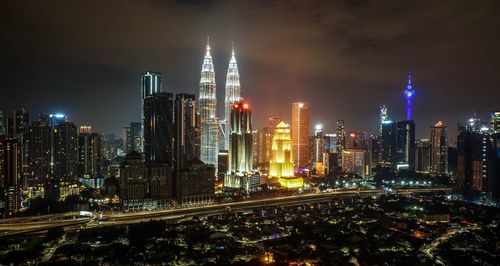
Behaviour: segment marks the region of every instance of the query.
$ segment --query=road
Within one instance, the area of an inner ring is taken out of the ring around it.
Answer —
[[[262,199],[228,203],[155,211],[149,211],[126,213],[114,213],[104,214],[102,222],[95,217],[75,218],[76,212],[33,217],[9,219],[3,220],[0,224],[0,237],[10,236],[46,230],[54,227],[78,228],[87,227],[87,228],[137,223],[152,220],[168,220],[177,221],[185,219],[190,219],[196,216],[200,217],[223,214],[229,211],[236,212],[250,211],[254,209],[270,207],[282,207],[323,202],[335,199],[344,199],[359,196],[366,197],[380,195],[384,193],[382,190],[352,190],[302,194]],[[426,188],[424,189],[407,189],[396,191],[400,194],[429,193],[443,191],[450,191],[450,189],[444,188]]]
[[[477,225],[472,225],[474,226],[470,226],[458,228],[454,228],[447,231],[446,233],[439,237],[435,239],[430,243],[421,247],[420,250],[422,252],[430,259],[434,259],[433,251],[440,245],[447,242],[449,239],[455,235],[464,233],[479,229],[481,228]],[[446,263],[442,261],[438,258],[436,258],[435,263],[441,265],[446,265]]]

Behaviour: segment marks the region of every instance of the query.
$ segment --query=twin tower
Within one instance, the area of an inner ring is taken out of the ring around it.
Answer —
[[[217,118],[217,107],[216,86],[214,66],[210,48],[209,39],[207,39],[206,52],[203,61],[201,73],[199,97],[200,126],[201,128],[200,159],[205,163],[217,166],[218,154],[220,149],[229,150],[229,140],[231,128],[230,119],[231,112],[233,105],[241,100],[240,87],[240,81],[236,59],[233,45],[232,52],[227,73],[225,89],[224,114],[224,119]]]

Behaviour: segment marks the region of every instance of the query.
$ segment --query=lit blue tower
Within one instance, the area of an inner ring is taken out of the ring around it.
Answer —
[[[411,83],[411,72],[408,72],[408,83],[404,92],[404,95],[407,101],[407,120],[412,120],[412,101],[414,97],[415,93],[415,91]]]

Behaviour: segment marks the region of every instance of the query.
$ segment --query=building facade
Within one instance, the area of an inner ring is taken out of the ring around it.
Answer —
[[[196,152],[196,105],[195,96],[192,94],[177,94],[175,97],[175,151],[174,150],[175,169],[181,169],[184,167],[185,163],[197,157]]]
[[[226,78],[225,95],[225,112],[224,123],[225,121],[224,130],[224,145],[223,149],[228,150],[230,145],[231,123],[231,112],[234,104],[240,101],[241,96],[240,87],[240,80],[237,63],[236,61],[234,47],[233,47],[229,64]]]
[[[231,111],[230,122],[230,144],[228,152],[229,166],[229,171],[231,174],[240,173],[247,173],[252,171],[253,161],[253,154],[252,147],[253,149],[252,132],[251,110],[249,102],[241,101],[233,104]]]
[[[407,120],[403,121],[397,121],[397,132],[396,161],[396,165],[397,169],[407,169],[411,171],[415,171],[415,154],[416,150],[415,145],[415,124],[413,120]]]
[[[447,128],[442,121],[438,121],[431,129],[431,151],[430,149],[431,155],[430,157],[431,161],[431,165],[430,170],[431,174],[435,176],[448,174],[448,143]]]
[[[305,168],[308,168],[310,164],[309,137],[309,103],[303,102],[294,102],[292,105],[292,126],[291,130],[292,138],[292,152],[294,164],[298,171]]]
[[[282,187],[289,188],[303,187],[303,179],[299,177],[294,177],[294,165],[292,153],[292,144],[291,131],[289,125],[282,121],[274,129],[272,144],[272,155],[269,168],[269,178],[277,178]]]
[[[77,181],[78,165],[78,129],[72,122],[61,122],[54,129],[54,144],[55,166],[55,177],[61,182],[73,183]]]
[[[209,42],[207,43],[205,56],[203,62],[201,73],[199,97],[200,115],[200,125],[201,129],[200,136],[201,141],[200,150],[201,155],[200,158],[204,163],[217,166],[217,156],[219,148],[219,139],[220,125],[217,116],[217,108],[216,87],[214,66],[210,50]]]

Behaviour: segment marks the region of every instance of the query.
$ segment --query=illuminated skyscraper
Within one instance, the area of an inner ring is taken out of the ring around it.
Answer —
[[[311,146],[312,150],[312,160],[313,164],[319,163],[322,162],[323,158],[323,154],[325,151],[324,132],[324,128],[323,124],[316,124],[314,128],[314,135],[312,138]]]
[[[132,150],[136,150],[142,152],[144,132],[144,102],[145,98],[155,93],[161,92],[162,88],[161,73],[148,70],[142,73],[141,82],[141,119],[139,136],[140,144],[136,146],[134,145],[133,149],[127,149],[126,152],[131,152]],[[139,150],[135,148],[141,148]]]
[[[419,172],[425,173],[429,173],[430,169],[430,143],[429,139],[421,139],[416,142],[416,171]]]
[[[252,138],[251,109],[249,103],[245,101],[241,101],[234,104],[231,111],[230,121],[231,123],[230,140],[230,144],[228,152],[228,173],[224,179],[224,187],[229,188],[242,188],[248,191],[254,191],[259,185],[260,177],[258,173],[252,171],[253,159],[253,143]]]
[[[447,128],[442,121],[438,121],[431,129],[431,157],[430,155],[431,163],[431,174],[436,175],[442,175],[448,173],[448,149]]]
[[[72,183],[76,181],[76,178],[78,166],[78,132],[77,128],[73,123],[69,122],[60,122],[54,129],[54,144],[55,168],[55,175],[59,181],[64,182],[70,182]]]
[[[78,137],[78,175],[81,177],[95,177],[100,176],[103,164],[102,151],[102,140],[101,136],[97,133],[80,133]]]
[[[309,141],[309,103],[301,102],[294,102],[292,105],[292,150],[293,158],[296,168],[300,169],[309,167],[310,160]]]
[[[199,100],[200,110],[201,143],[201,148],[200,150],[201,154],[200,158],[204,163],[217,166],[218,145],[219,122],[216,116],[217,109],[216,88],[214,66],[208,41],[207,42],[206,51],[201,72]]]
[[[380,105],[380,134],[382,131],[382,126],[385,120],[386,121],[388,118],[388,110],[386,105],[385,104],[381,104],[383,105]]]
[[[338,165],[341,165],[342,163],[342,152],[345,148],[346,143],[345,134],[345,130],[344,121],[342,120],[338,120],[336,123],[337,127],[336,134],[337,137],[336,142],[337,140],[336,149],[337,155]]]
[[[484,125],[475,126],[471,123],[473,119],[469,119],[465,126],[459,125],[459,133],[457,139],[457,188],[467,200],[472,200],[485,197],[491,199],[496,200],[500,199],[500,134],[492,131],[488,126]]]
[[[405,92],[404,90],[404,95],[407,102],[407,116],[406,120],[412,120],[412,101],[414,97],[415,93],[415,92],[411,83],[411,72],[408,72],[408,82]]]
[[[396,163],[396,159],[397,137],[397,125],[396,121],[390,120],[386,120],[382,125],[382,134],[380,142],[381,142],[380,153],[380,163],[385,166],[391,167],[395,167]]]
[[[342,152],[342,170],[343,172],[356,174],[364,178],[368,176],[370,172],[369,153],[365,150],[351,149],[347,149]]]
[[[294,163],[292,157],[292,142],[290,128],[287,124],[282,121],[276,126],[274,131],[272,143],[272,157],[270,162],[269,171],[269,177],[277,177],[281,185],[288,188],[299,187],[303,187],[303,179],[301,178],[294,177]]]
[[[37,186],[44,185],[53,178],[53,151],[52,147],[53,139],[53,131],[51,126],[49,125],[50,121],[41,118],[37,121],[32,122],[27,133],[26,142],[27,140],[27,170],[28,174],[26,182],[28,186]]]
[[[324,176],[325,172],[325,168],[324,166],[328,164],[324,159],[329,157],[324,156],[327,152],[325,144],[324,128],[323,124],[316,124],[314,128],[314,136],[311,136],[310,140],[311,160],[311,167],[314,175],[320,176]]]
[[[13,212],[18,210],[20,206],[21,168],[21,146],[16,138],[6,137],[0,136],[0,187],[2,187],[1,193],[5,193],[5,212]]]
[[[398,168],[403,168],[411,170],[415,170],[415,125],[414,121],[410,120],[406,120],[397,122],[397,133],[396,162]]]
[[[227,73],[225,91],[225,115],[224,119],[225,123],[224,129],[225,133],[224,140],[224,149],[229,149],[229,140],[231,132],[231,125],[230,120],[231,112],[233,104],[240,101],[240,81],[236,59],[235,57],[234,44],[233,45],[232,53]]]
[[[231,174],[240,173],[247,173],[251,172],[253,163],[252,161],[253,157],[252,146],[253,146],[252,137],[251,109],[249,103],[245,101],[241,101],[233,104],[230,117],[231,127],[229,132],[230,134],[230,144],[228,153],[229,163],[229,171]]]

